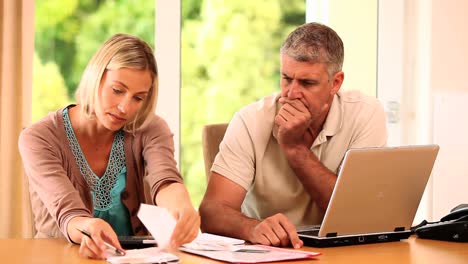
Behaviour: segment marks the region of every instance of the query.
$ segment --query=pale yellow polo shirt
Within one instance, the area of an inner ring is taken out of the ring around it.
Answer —
[[[283,213],[297,226],[321,223],[324,212],[320,211],[290,167],[273,133],[274,121],[277,109],[279,94],[274,94],[244,107],[235,114],[229,125],[224,138],[220,145],[220,150],[211,169],[244,188],[248,192],[242,205],[242,212],[247,216],[261,220],[278,213]],[[323,128],[310,149],[327,168],[336,173],[346,151],[350,148],[385,146],[387,138],[387,134],[385,114],[382,106],[376,98],[367,96],[358,91],[341,91],[334,97],[330,111]]]

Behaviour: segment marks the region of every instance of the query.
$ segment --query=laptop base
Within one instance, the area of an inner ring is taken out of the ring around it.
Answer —
[[[375,243],[390,242],[399,241],[403,239],[406,239],[413,233],[409,230],[405,231],[390,233],[372,234],[358,235],[354,235],[338,237],[321,237],[313,236],[298,234],[300,239],[304,242],[304,246],[315,247],[331,247],[353,245]]]

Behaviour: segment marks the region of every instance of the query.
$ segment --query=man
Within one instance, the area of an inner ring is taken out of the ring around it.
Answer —
[[[350,148],[385,146],[387,137],[385,115],[382,107],[377,100],[355,91],[339,92],[344,79],[342,69],[344,50],[340,37],[330,27],[317,23],[308,23],[299,27],[288,36],[281,48],[281,93],[268,96],[243,108],[235,114],[228,128],[213,166],[209,184],[199,210],[202,218],[202,227],[204,231],[243,239],[265,245],[302,247],[303,243],[298,237],[296,226],[319,224],[327,207],[336,181],[338,169],[346,151]]]

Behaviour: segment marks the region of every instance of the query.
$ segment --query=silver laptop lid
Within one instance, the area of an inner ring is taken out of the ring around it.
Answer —
[[[392,232],[398,229],[402,231],[410,228],[429,178],[439,149],[437,145],[390,147],[374,148],[350,149],[345,155],[341,169],[319,232],[319,236],[363,234],[373,233]]]

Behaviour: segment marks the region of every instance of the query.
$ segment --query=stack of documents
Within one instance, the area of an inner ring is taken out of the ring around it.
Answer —
[[[239,245],[237,246],[233,246],[228,249],[217,250],[195,249],[185,247],[181,247],[180,250],[190,253],[199,255],[213,259],[234,263],[253,263],[270,262],[291,260],[306,259],[314,258],[320,255],[322,253],[295,250],[259,245]]]
[[[259,245],[246,245],[244,240],[237,239],[216,235],[205,233],[198,236],[193,242],[183,245],[179,250],[186,252],[199,255],[213,259],[234,263],[255,263],[281,261],[303,259],[308,259],[316,257],[320,255],[320,253],[295,250]]]
[[[207,233],[200,233],[196,239],[190,243],[184,245],[181,247],[186,249],[201,250],[229,250],[234,249],[237,245],[242,245],[246,242],[244,240],[231,238]]]
[[[179,248],[182,251],[218,260],[235,263],[256,263],[303,259],[309,259],[320,255],[320,253],[295,250],[259,245],[245,245],[243,240],[205,233],[200,233],[198,237],[190,243],[186,244]],[[138,216],[145,226],[153,236],[159,246],[142,249],[127,250],[125,256],[108,257],[106,260],[112,263],[177,263],[179,260],[177,256],[163,251],[169,243],[171,236],[177,222],[170,213],[164,208],[146,204],[142,204],[139,211]]]

